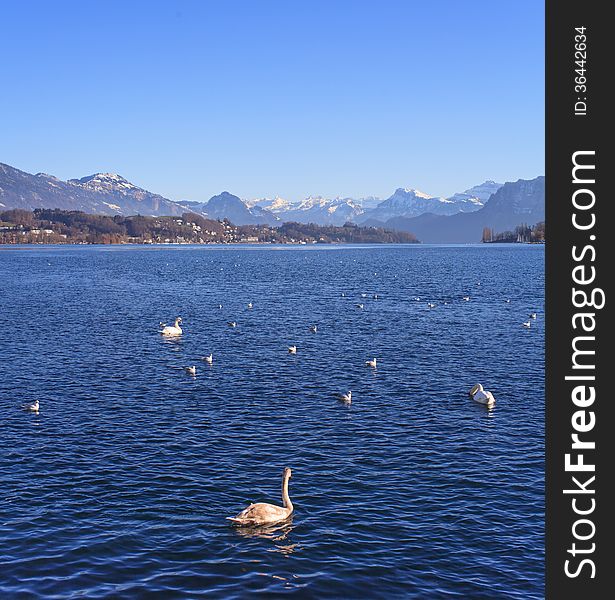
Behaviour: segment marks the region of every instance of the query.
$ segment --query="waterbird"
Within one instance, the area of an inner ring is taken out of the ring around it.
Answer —
[[[470,297],[468,296],[464,296],[462,299],[465,301],[470,301]]]
[[[416,301],[420,301],[421,298],[419,297],[414,297],[415,302]]]
[[[378,359],[374,358],[373,359],[365,361],[365,365],[371,367],[376,368],[377,364],[377,360]]]
[[[527,321],[522,323],[523,327],[530,328],[531,326],[531,322],[529,321]]]
[[[537,313],[532,313],[528,316],[532,319],[537,319]]]
[[[185,372],[189,375],[194,376],[196,376],[196,366],[186,366],[188,367],[184,367]]]
[[[373,297],[373,299],[378,299],[379,297],[379,295],[378,294],[374,294]]]
[[[352,401],[352,392],[349,390],[348,392],[344,394],[345,393],[337,394],[336,396],[340,401],[346,404],[350,404]]]
[[[222,303],[221,305],[220,303],[218,306],[219,309],[222,309],[223,307]]]
[[[505,303],[509,303],[512,301],[509,299],[505,299]]]
[[[282,479],[282,507],[268,503],[253,503],[234,517],[227,517],[227,519],[240,526],[258,526],[277,523],[286,520],[292,513],[294,509],[288,493],[288,482],[292,475],[291,469],[287,467],[283,470]]]
[[[250,309],[254,308],[253,307],[253,303],[251,302],[250,302],[247,304],[247,308]]]
[[[428,303],[427,306],[429,308],[435,308],[436,306],[436,304],[434,303]]]
[[[485,391],[482,385],[479,383],[474,385],[469,392],[469,396],[478,403],[491,407],[495,404],[495,399],[493,395],[490,391]]]
[[[356,307],[361,310],[364,308],[364,304],[360,303],[359,303],[355,305],[357,306]]]
[[[288,347],[288,352],[291,354],[296,354],[297,352],[297,346],[295,345]]]
[[[345,297],[347,295],[343,292],[339,295],[341,295],[341,297]]]
[[[233,328],[237,326],[237,323],[234,321],[231,321],[227,322],[228,326],[233,327]]]
[[[39,409],[39,401],[38,399],[33,402],[23,404],[22,407],[25,410],[38,413]]]
[[[213,362],[213,354],[211,353],[207,356],[205,356],[201,359],[205,362],[211,365]]]
[[[317,331],[317,325],[311,325],[309,329],[311,331],[309,332],[316,333]]]
[[[367,297],[367,293],[361,293],[361,297],[363,298]]]
[[[176,317],[175,321],[173,326],[163,326],[160,332],[162,335],[169,336],[175,336],[180,335],[184,332],[180,326],[180,324],[182,321],[181,317]]]

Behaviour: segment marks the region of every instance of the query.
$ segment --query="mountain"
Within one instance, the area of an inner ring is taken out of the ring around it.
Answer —
[[[77,210],[89,213],[111,215],[119,214],[124,215],[140,214],[158,216],[165,216],[181,215],[184,211],[178,204],[157,194],[142,189],[116,174],[100,173],[83,178],[63,181],[51,175],[40,173],[33,175],[0,162],[0,210],[15,208],[30,210],[37,208],[56,208],[66,210]]]
[[[277,215],[285,221],[294,221],[302,223],[312,223],[320,225],[331,225],[340,226],[346,223],[355,221],[357,217],[364,212],[360,205],[350,198],[343,198],[327,199],[320,196],[315,197],[309,197],[302,201],[283,213]]]
[[[520,180],[506,183],[493,194],[481,209],[471,212],[462,212],[448,216],[426,213],[416,217],[394,217],[385,222],[385,227],[414,233],[419,240],[428,243],[469,243],[481,241],[483,228],[488,227],[500,232],[513,229],[521,224],[533,225],[545,219],[545,176],[540,176],[531,180]]]
[[[247,204],[238,197],[226,191],[218,195],[214,196],[206,203],[200,204],[195,206],[198,211],[212,219],[217,219],[221,220],[226,218],[236,225],[266,224],[271,225],[279,224],[280,220],[275,214],[259,206],[255,205],[250,208]]]
[[[484,202],[503,185],[492,181],[488,181],[447,198],[432,196],[416,189],[398,188],[393,195],[379,204],[371,210],[367,210],[358,220],[359,223],[375,225],[386,222],[391,219],[400,217],[411,218],[427,213],[438,215],[451,215],[462,212],[472,212],[480,209],[484,206]]]

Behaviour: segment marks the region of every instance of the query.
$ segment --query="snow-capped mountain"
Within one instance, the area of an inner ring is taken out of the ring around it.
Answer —
[[[463,192],[457,193],[447,199],[458,204],[460,208],[460,212],[470,212],[482,208],[490,197],[501,188],[503,184],[495,182],[491,180],[488,180],[483,183],[468,189]]]
[[[218,195],[212,197],[209,201],[204,203],[187,201],[179,202],[179,205],[188,210],[212,219],[227,219],[236,225],[268,224],[270,225],[279,224],[280,220],[276,215],[256,204],[250,206],[244,201],[237,196],[225,191]]]
[[[291,209],[291,204],[288,200],[278,197],[272,198],[266,198],[244,201],[249,208],[252,208],[256,206],[274,213],[284,212]]]
[[[376,208],[365,212],[359,220],[359,222],[372,221],[378,221],[383,222],[395,217],[402,216],[412,217],[429,212],[437,214],[453,214],[458,211],[456,203],[441,197],[435,197],[415,189],[398,188],[393,195],[379,204]]]
[[[0,209],[17,208],[28,210],[39,208],[57,208],[67,210],[77,210],[89,213],[111,215],[131,215],[136,214],[166,216],[182,215],[183,210],[179,205],[168,199],[138,187],[117,174],[100,173],[80,179],[65,181],[44,173],[34,175],[4,164],[0,164]]]

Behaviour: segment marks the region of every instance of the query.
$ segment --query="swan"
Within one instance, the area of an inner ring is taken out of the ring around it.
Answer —
[[[293,345],[288,347],[288,352],[291,354],[295,354],[297,353],[297,349],[296,345]]]
[[[292,513],[294,509],[288,493],[288,482],[292,475],[291,469],[287,467],[283,470],[282,479],[282,497],[283,507],[267,503],[253,503],[234,517],[227,517],[227,519],[240,526],[258,526],[277,523],[286,520]]]
[[[347,393],[343,394],[337,394],[337,399],[346,404],[351,404],[352,400],[352,392],[349,390]]]
[[[315,325],[311,325],[309,329],[310,329],[310,332],[315,333],[317,332],[317,326]]]
[[[177,317],[173,326],[164,326],[160,332],[163,335],[170,336],[174,336],[181,335],[183,332],[180,324],[182,321],[181,317]]]
[[[421,298],[419,297],[414,297],[414,301],[420,301]]]
[[[361,297],[364,298],[368,297],[367,296],[367,293],[361,293]]]
[[[39,409],[39,401],[38,399],[31,403],[26,403],[22,405],[23,409],[28,411],[38,413]]]
[[[253,303],[251,302],[250,302],[247,304],[247,308],[250,309],[254,308],[253,307]]]
[[[537,313],[531,313],[529,316],[530,319],[537,319]]]
[[[364,308],[364,304],[360,303],[355,305],[357,306],[356,307],[361,310]]]
[[[530,328],[531,326],[531,322],[529,321],[527,321],[522,323],[523,327]]]
[[[509,299],[505,299],[505,303],[509,303],[512,301]]]
[[[429,308],[435,308],[436,306],[436,304],[432,303],[428,303],[427,306]]]
[[[186,366],[188,367],[184,367],[185,372],[189,375],[194,376],[196,376],[196,366]]]
[[[377,360],[378,359],[374,358],[373,359],[365,361],[365,365],[371,367],[376,368],[377,364]]]
[[[213,355],[211,352],[210,355],[203,357],[202,360],[207,363],[211,365],[213,362]]]
[[[374,294],[373,297],[373,299],[379,299],[379,295],[378,294]]]
[[[465,301],[470,301],[470,297],[468,296],[464,296],[462,299]]]
[[[237,323],[235,321],[231,321],[227,323],[230,327],[234,327],[233,328],[237,326]]]
[[[475,384],[469,392],[469,396],[478,403],[491,407],[495,404],[495,399],[493,395],[490,391],[485,391],[481,384]]]
[[[223,307],[222,303],[221,305],[220,303],[218,306],[218,309],[222,309]]]

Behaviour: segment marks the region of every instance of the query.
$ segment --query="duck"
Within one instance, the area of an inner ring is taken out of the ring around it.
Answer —
[[[185,372],[189,375],[194,376],[196,376],[196,366],[186,366],[188,367],[184,367]]]
[[[176,317],[175,321],[173,326],[166,325],[161,329],[160,334],[167,336],[175,336],[182,335],[183,331],[179,324],[183,321],[181,317]]]
[[[344,394],[345,393],[337,394],[337,396],[338,400],[346,404],[351,404],[352,400],[352,392],[349,390],[348,392]]]
[[[537,319],[537,313],[533,312],[535,313],[531,313],[529,316],[530,319]]]
[[[201,359],[205,362],[211,365],[213,362],[213,354],[211,353],[207,356],[205,356]]]
[[[22,407],[25,410],[32,412],[38,413],[40,405],[39,401],[38,399],[33,402],[23,404]]]
[[[474,385],[469,392],[469,396],[476,402],[480,404],[486,405],[488,407],[492,407],[495,403],[495,399],[493,395],[490,391],[485,391],[482,385],[479,383]]]
[[[293,345],[288,347],[288,352],[291,354],[296,354],[297,352],[297,346],[295,345]]]
[[[531,322],[529,321],[527,321],[522,323],[522,326],[526,328],[530,328],[531,326]]]
[[[317,331],[317,325],[311,325],[309,328],[310,332],[312,333],[316,333]]]
[[[377,360],[378,359],[374,358],[373,359],[365,361],[365,365],[371,367],[376,368],[377,366]]]
[[[238,526],[250,527],[275,524],[288,519],[293,512],[294,508],[289,496],[288,489],[288,482],[292,475],[292,471],[289,467],[285,467],[282,474],[282,497],[283,507],[268,503],[253,503],[233,517],[225,517]]]
[[[231,327],[234,328],[238,325],[237,324],[235,321],[230,321],[226,324]]]

